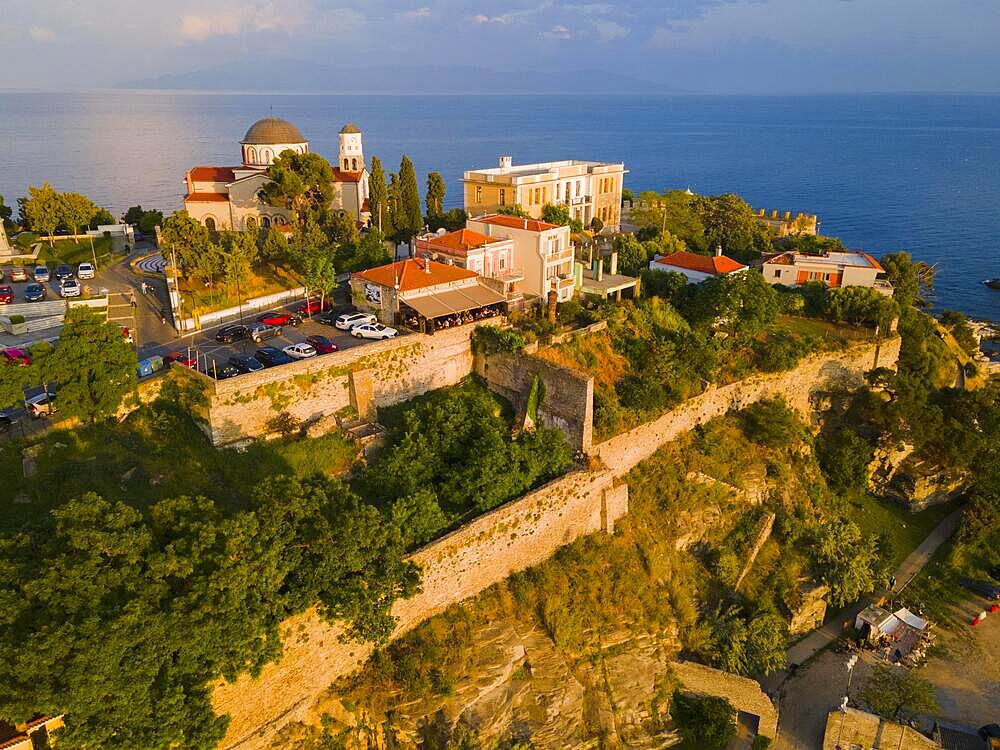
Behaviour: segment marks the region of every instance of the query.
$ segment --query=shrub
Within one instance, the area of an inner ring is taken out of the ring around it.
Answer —
[[[505,352],[510,353],[522,350],[531,338],[522,330],[485,325],[478,327],[473,334],[473,347],[476,352],[487,355]]]
[[[741,428],[747,438],[754,442],[774,448],[784,448],[800,440],[802,436],[802,425],[798,417],[782,397],[771,399],[762,399],[740,412]]]
[[[283,438],[288,438],[295,434],[299,433],[301,429],[301,421],[286,411],[283,411],[266,420],[265,425],[266,432],[279,435]]]
[[[834,489],[842,491],[863,488],[867,481],[867,469],[872,457],[873,450],[870,444],[850,428],[841,428],[832,435],[822,437],[817,444],[817,449],[820,465],[828,481]]]
[[[16,314],[9,316],[9,319],[12,324],[21,324],[25,323],[25,316],[20,314]]]
[[[725,747],[736,734],[736,710],[726,699],[718,697],[701,697],[674,691],[670,712],[677,726],[679,734],[691,746],[706,750]]]

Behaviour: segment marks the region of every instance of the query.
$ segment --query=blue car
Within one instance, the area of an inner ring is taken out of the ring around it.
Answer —
[[[36,282],[42,283],[46,283],[50,281],[50,274],[47,266],[43,265],[39,265],[34,268],[33,277]]]
[[[25,287],[24,294],[24,298],[26,302],[36,302],[44,300],[46,295],[45,287],[39,283],[30,283]]]
[[[259,371],[265,368],[259,360],[252,356],[246,355],[237,355],[229,358],[228,364],[236,369],[240,373],[247,373]]]
[[[264,347],[257,350],[254,355],[258,361],[266,367],[272,367],[289,363],[294,360],[281,350],[274,347]]]

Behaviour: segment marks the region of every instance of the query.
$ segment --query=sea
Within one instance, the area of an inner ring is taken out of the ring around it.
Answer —
[[[510,95],[391,96],[193,93],[114,91],[87,93],[0,93],[0,193],[10,205],[31,186],[47,180],[59,189],[82,192],[117,215],[132,204],[169,211],[179,208],[185,170],[197,164],[239,164],[239,141],[252,121],[273,114],[295,122],[315,151],[335,160],[340,126],[353,121],[363,129],[365,156],[378,155],[388,171],[396,169],[402,154],[411,156],[420,179],[429,171],[439,171],[447,181],[447,207],[460,206],[462,171],[496,165],[499,155],[510,154],[516,163],[575,158],[624,162],[628,171],[626,186],[634,191],[689,187],[699,194],[740,193],[753,207],[817,213],[822,234],[840,237],[847,245],[876,255],[904,249],[937,267],[935,308],[960,309],[972,317],[1000,321],[1000,293],[983,286],[984,279],[1000,276],[1000,95],[698,96],[596,96]]]

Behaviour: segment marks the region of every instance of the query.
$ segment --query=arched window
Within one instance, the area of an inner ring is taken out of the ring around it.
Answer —
[[[346,172],[349,168],[349,163],[347,158],[345,156],[344,160],[344,164],[343,168]]]
[[[204,222],[205,226],[208,230],[213,232],[216,231],[216,220],[210,216],[205,218]]]
[[[256,230],[258,226],[256,218],[251,216],[246,218],[245,222],[247,230]]]
[[[269,217],[265,216],[262,219],[262,226],[265,228],[269,228],[271,224],[271,221]]]
[[[287,222],[285,217],[279,215],[274,217],[274,224],[278,226],[285,225]]]
[[[247,161],[250,165],[256,163],[257,155],[256,149],[251,145],[247,150],[248,156]]]
[[[357,160],[356,158],[352,158],[351,163],[352,161],[352,171],[357,171]]]
[[[266,164],[270,164],[272,161],[272,152],[268,149],[264,149],[261,153],[261,161]]]

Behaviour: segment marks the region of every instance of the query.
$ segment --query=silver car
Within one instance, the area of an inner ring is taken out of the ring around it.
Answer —
[[[369,313],[353,312],[343,314],[337,317],[334,324],[337,329],[348,331],[358,325],[368,323],[376,323],[377,319],[375,315]]]

